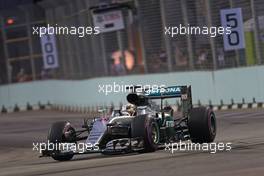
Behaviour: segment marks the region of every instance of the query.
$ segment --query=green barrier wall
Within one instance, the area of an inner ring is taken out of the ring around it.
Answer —
[[[13,107],[16,103],[20,106],[25,106],[27,102],[33,105],[39,102],[43,103],[43,104],[48,102],[52,103],[68,105],[81,106],[110,105],[111,102],[117,105],[121,102],[125,102],[125,97],[126,93],[111,93],[107,95],[99,91],[99,85],[115,84],[125,84],[158,85],[192,85],[193,95],[193,101],[196,105],[199,99],[204,104],[208,104],[210,99],[214,105],[220,104],[220,99],[226,104],[230,104],[232,98],[237,103],[242,101],[242,97],[247,102],[252,102],[253,97],[259,102],[264,102],[264,66],[256,66],[254,67],[250,67],[234,69],[223,70],[212,72],[207,71],[195,72],[183,72],[160,74],[138,75],[131,76],[99,78],[79,81],[72,81],[52,80],[23,83],[8,85],[0,87],[0,106]]]

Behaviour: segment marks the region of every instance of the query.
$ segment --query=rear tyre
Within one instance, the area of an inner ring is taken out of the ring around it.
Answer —
[[[68,143],[77,142],[75,141],[76,137],[76,134],[74,129],[70,124],[69,122],[64,121],[62,122],[57,122],[53,123],[48,133],[48,140],[49,142],[55,144],[64,143]],[[57,150],[55,150],[52,155],[52,157],[54,160],[61,161],[65,161],[70,160],[73,158],[74,154],[71,152],[65,153],[61,153],[61,151]]]
[[[197,107],[199,108],[195,108],[191,109],[190,114],[188,118],[188,125],[191,141],[195,143],[209,143],[214,141],[216,134],[216,120],[214,112],[209,108],[203,107]]]

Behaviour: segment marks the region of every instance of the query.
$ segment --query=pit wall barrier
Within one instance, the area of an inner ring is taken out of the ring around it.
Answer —
[[[109,93],[108,95],[100,90],[99,86],[114,85],[114,84],[125,85],[164,85],[168,86],[177,85],[191,85],[192,87],[193,104],[214,105],[229,105],[250,103],[254,104],[264,102],[264,66],[253,66],[251,67],[229,69],[214,71],[173,72],[173,73],[154,74],[112,77],[97,78],[85,80],[50,80],[21,83],[0,86],[0,106],[9,112],[14,109],[37,109],[47,105],[51,108],[51,105],[73,107],[109,106],[111,104],[118,106],[121,102],[126,103],[126,92],[120,93]],[[174,102],[169,102],[176,104],[176,100],[170,100]]]

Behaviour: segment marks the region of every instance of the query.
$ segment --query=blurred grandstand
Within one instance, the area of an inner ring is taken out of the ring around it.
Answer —
[[[85,79],[97,77],[168,72],[200,70],[214,70],[264,64],[264,0],[258,0],[73,0],[13,0],[9,1],[0,0],[0,83],[4,84],[45,79]],[[120,3],[127,6],[121,8],[124,21],[124,29],[100,34],[82,37],[75,35],[56,35],[58,62],[58,68],[46,69],[43,65],[43,60],[40,37],[32,34],[32,26],[44,26],[48,24],[62,26],[93,26],[92,8],[99,5],[107,5],[111,3]],[[164,26],[179,26],[179,24],[189,24],[193,26],[221,26],[220,9],[237,8],[242,8],[246,48],[237,50],[224,51],[222,35],[214,38],[198,35],[182,35],[172,38],[164,35]]]

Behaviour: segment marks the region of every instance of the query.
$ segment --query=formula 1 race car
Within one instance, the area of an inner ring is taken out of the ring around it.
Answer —
[[[126,107],[119,110],[113,110],[111,117],[107,118],[103,117],[95,118],[89,123],[86,119],[80,131],[76,129],[67,121],[53,123],[48,134],[48,140],[49,144],[57,144],[61,143],[66,144],[75,145],[85,140],[86,147],[85,151],[80,152],[70,149],[60,149],[44,150],[41,156],[50,156],[54,159],[60,161],[70,160],[74,155],[79,154],[97,153],[110,154],[134,152],[154,152],[161,146],[169,142],[176,142],[190,140],[195,143],[208,143],[213,142],[216,135],[216,120],[214,112],[210,108],[202,107],[198,107],[194,108],[192,104],[191,86],[175,86],[163,88],[158,88],[156,91],[150,90],[137,91],[139,90],[137,86],[133,86],[130,93],[126,96],[129,103]],[[181,106],[182,116],[179,118],[174,117],[173,108],[170,106],[163,107],[163,100],[169,98],[181,98]],[[155,99],[160,99],[160,105],[154,104]]]

